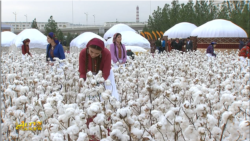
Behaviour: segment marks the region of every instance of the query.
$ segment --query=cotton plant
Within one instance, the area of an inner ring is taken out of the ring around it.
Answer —
[[[19,51],[2,55],[2,76],[3,84],[1,84],[2,92],[2,128],[2,132],[3,140],[31,140],[56,141],[67,140],[99,140],[103,141],[118,140],[146,140],[169,141],[176,140],[180,141],[215,140],[249,140],[249,94],[249,67],[237,61],[238,57],[235,52],[217,52],[218,57],[212,61],[208,61],[205,52],[195,51],[196,52],[182,53],[175,51],[159,54],[157,53],[153,55],[149,53],[136,55],[134,60],[129,60],[126,64],[126,68],[121,67],[113,70],[116,82],[116,88],[122,100],[118,101],[113,97],[111,90],[106,90],[104,85],[110,85],[110,80],[105,81],[102,77],[102,71],[95,75],[88,71],[86,81],[79,77],[79,53],[74,53],[66,54],[66,59],[62,60],[56,59],[54,66],[50,66],[43,62],[46,55],[44,54],[31,53],[36,57],[31,58],[27,57],[26,61],[23,61]],[[22,121],[26,123],[39,121],[43,122],[41,131],[24,131],[15,129],[16,124]],[[59,70],[60,63],[64,64]],[[240,69],[244,66],[244,70]]]

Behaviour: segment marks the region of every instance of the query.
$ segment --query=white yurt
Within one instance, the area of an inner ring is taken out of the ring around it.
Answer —
[[[141,47],[145,49],[150,49],[150,42],[145,38],[139,34],[132,31],[123,31],[125,32],[120,32],[122,36],[122,40],[121,42],[126,46],[137,46]],[[113,38],[114,37],[110,38],[107,42],[109,45],[113,43]]]
[[[247,34],[244,29],[243,29],[237,25],[230,21],[222,19],[215,19],[204,24],[195,29],[191,34],[191,40],[197,40],[197,47],[200,48],[207,48],[208,45],[212,42],[217,42],[217,47],[215,48],[223,48],[227,49],[234,48],[238,48],[238,46],[240,38],[247,38]]]
[[[183,22],[179,23],[175,25],[166,31],[163,35],[163,36],[167,36],[169,40],[169,38],[173,38],[172,39],[178,38],[187,39],[185,38],[190,37],[190,33],[191,34],[193,30],[197,28],[197,26],[191,23],[186,22]]]
[[[105,46],[107,46],[107,42],[100,36],[92,32],[85,32],[81,34],[75,38],[70,42],[70,48],[71,52],[72,52],[76,53],[81,51],[82,49],[86,47],[87,43],[92,39],[94,38],[98,38],[102,40],[104,42]]]
[[[11,46],[13,41],[17,35],[12,32],[8,31],[3,31],[5,32],[1,32],[1,42],[2,52],[5,52],[9,51],[9,47]]]
[[[119,33],[125,31],[129,31],[136,32],[136,31],[127,25],[125,24],[117,24],[113,26],[104,34],[103,38],[106,40],[110,37],[111,39],[115,33]]]
[[[46,48],[48,44],[47,39],[47,38],[43,33],[36,29],[26,29],[24,30],[17,35],[15,39],[14,39],[12,43],[14,47],[20,50],[21,50],[21,48],[23,44],[23,40],[27,38],[31,39],[30,40],[30,42],[29,47],[32,52],[32,50],[36,51],[40,51],[44,52],[44,51]]]

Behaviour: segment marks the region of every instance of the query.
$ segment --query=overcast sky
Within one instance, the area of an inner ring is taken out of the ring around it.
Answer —
[[[97,1],[75,0],[73,2],[73,24],[86,24],[86,15],[83,13],[88,13],[88,24],[94,24],[94,14],[95,16],[95,24],[103,24],[106,22],[115,22],[117,18],[119,22],[136,22],[136,6],[139,6],[139,21],[143,22],[147,21],[150,14],[150,6],[151,8],[151,13],[159,7],[162,8],[166,3],[170,4],[172,0],[150,1],[123,1],[125,0],[107,1],[101,0]],[[12,12],[17,12],[17,22],[25,22],[27,17],[23,16],[27,14],[28,22],[31,22],[35,17],[38,22],[46,22],[49,18],[52,14],[56,22],[68,22],[72,23],[72,0],[59,0],[55,1],[43,0],[44,1],[38,0],[32,0],[28,1],[20,0],[2,0],[2,22],[15,22],[15,16]],[[180,3],[185,3],[189,0],[181,0]]]

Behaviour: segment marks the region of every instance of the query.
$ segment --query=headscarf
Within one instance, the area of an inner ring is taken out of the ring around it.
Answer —
[[[86,73],[88,68],[88,62],[89,64],[88,59],[88,50],[89,46],[93,45],[96,46],[100,47],[102,49],[102,53],[105,47],[104,42],[101,40],[97,38],[94,38],[90,40],[87,44],[86,49],[87,47],[86,56],[86,65],[85,63]],[[97,65],[96,63],[97,68],[96,69],[96,73],[98,73],[99,69],[100,69],[101,57],[98,57],[97,60]]]
[[[88,43],[86,47],[88,48],[90,45],[95,45],[99,47],[103,50],[105,47],[104,42],[101,40],[97,38],[92,38],[94,39],[91,39]]]
[[[211,45],[218,44],[215,42],[211,42]]]
[[[47,35],[52,39],[53,39],[57,46],[59,43],[59,42],[55,36],[56,35],[52,32],[51,32]]]
[[[23,44],[26,45],[27,42],[30,42],[30,39],[27,38],[23,40]]]

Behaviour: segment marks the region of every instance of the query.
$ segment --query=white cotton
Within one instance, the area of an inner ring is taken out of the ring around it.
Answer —
[[[59,133],[51,133],[51,139],[54,141],[64,141],[64,138],[63,134]]]
[[[106,92],[102,92],[101,94],[102,98],[104,101],[108,101],[111,95],[109,94],[111,93],[104,91]]]
[[[95,102],[91,104],[87,110],[87,113],[91,116],[93,116],[101,112],[102,108],[101,104],[99,102]]]
[[[121,118],[125,118],[131,115],[131,110],[127,107],[123,108],[119,109],[118,108],[117,113],[120,117]]]
[[[197,104],[196,111],[199,116],[207,112],[207,106],[204,104],[199,104],[198,106]]]
[[[210,129],[210,130],[215,126],[217,125],[218,120],[212,115],[208,114],[207,117],[207,121],[208,129]]]
[[[151,111],[151,113],[153,116],[153,117],[158,119],[161,115],[163,115],[161,111],[156,110],[152,110],[154,111]]]
[[[215,138],[219,138],[221,133],[222,133],[222,131],[219,127],[215,126],[215,128],[214,126],[211,132],[213,137]]]
[[[243,133],[243,139],[249,138],[250,130],[249,126],[250,128],[250,122],[247,120],[245,120],[241,122],[239,126],[241,133]]]
[[[222,114],[222,123],[225,124],[226,124],[229,117],[232,116],[232,112],[226,111]]]
[[[86,133],[82,132],[81,133],[80,131],[79,136],[77,140],[78,141],[89,141],[88,135]]]
[[[70,134],[74,135],[79,133],[79,127],[75,124],[67,128],[67,133]]]
[[[53,109],[50,103],[46,103],[45,105],[44,103],[44,109],[47,116],[49,117],[53,114],[55,113],[55,109]]]
[[[105,121],[105,115],[102,113],[101,113],[97,114],[97,115],[93,120],[96,124],[101,125],[103,125]]]

